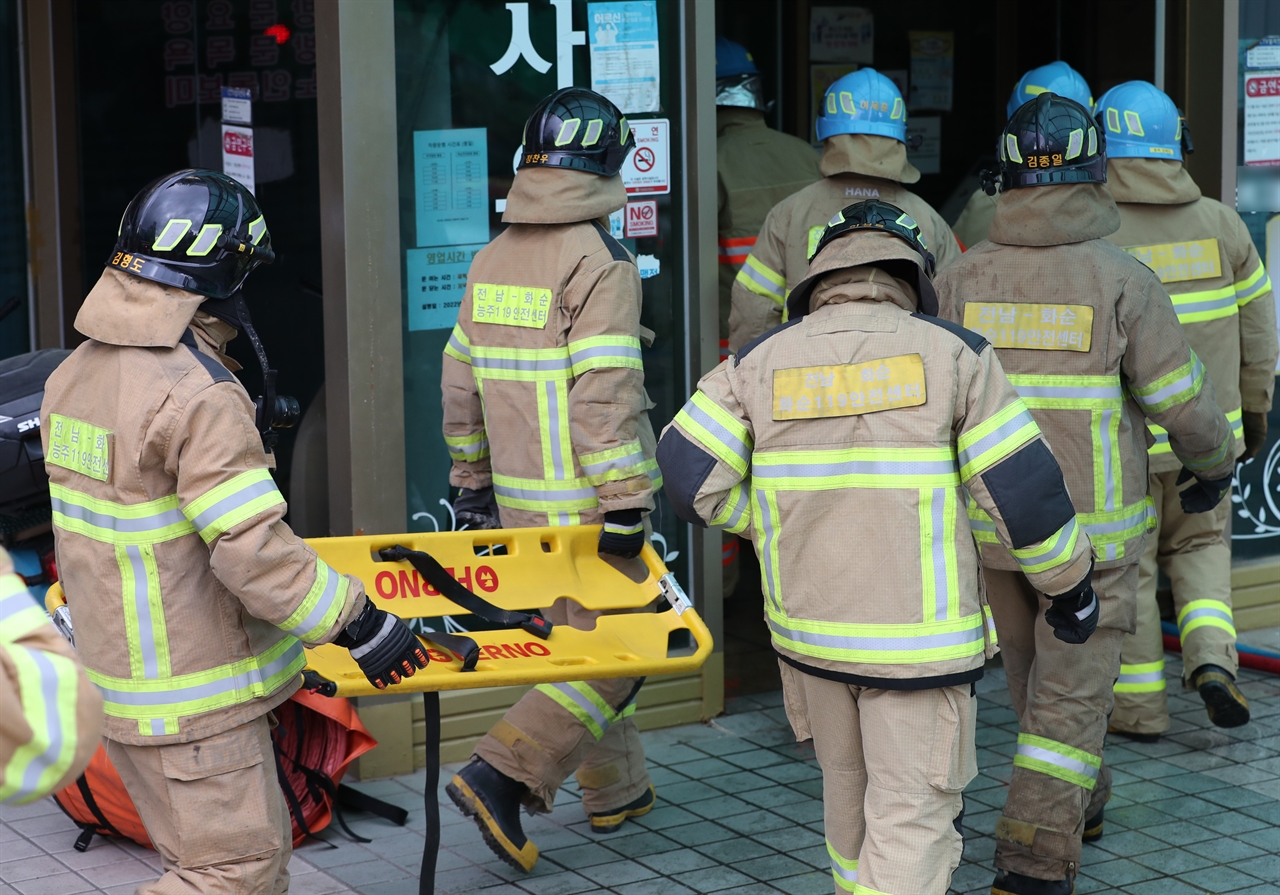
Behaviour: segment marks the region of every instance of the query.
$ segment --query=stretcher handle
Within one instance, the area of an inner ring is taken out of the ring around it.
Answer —
[[[488,622],[507,628],[518,627],[540,638],[547,639],[554,626],[537,612],[505,610],[491,603],[465,587],[444,569],[430,554],[396,545],[379,551],[379,557],[386,561],[408,561],[424,580],[449,600],[474,615]]]

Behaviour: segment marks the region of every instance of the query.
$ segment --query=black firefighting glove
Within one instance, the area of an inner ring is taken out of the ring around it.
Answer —
[[[426,651],[418,639],[401,619],[367,602],[359,614],[332,642],[348,650],[370,682],[379,690],[398,683],[404,678],[413,676],[417,668],[425,668],[429,660]]]
[[[1254,459],[1265,445],[1268,429],[1268,422],[1266,413],[1246,411],[1242,413],[1243,437],[1245,445],[1245,451],[1241,458],[1241,462]]]
[[[1184,512],[1190,514],[1209,512],[1214,509],[1231,490],[1233,479],[1231,475],[1215,480],[1207,480],[1196,477],[1185,465],[1174,483],[1179,486],[1194,479],[1194,483],[1189,487],[1180,491],[1180,503]]]
[[[597,551],[627,558],[633,558],[639,555],[645,543],[645,536],[641,509],[626,509],[606,512]]]
[[[1046,621],[1053,629],[1054,636],[1061,641],[1071,644],[1084,644],[1097,628],[1100,612],[1100,605],[1091,583],[1093,567],[1091,562],[1090,572],[1070,592],[1050,597],[1051,605],[1045,612]]]
[[[458,497],[454,500],[453,507],[457,529],[461,530],[464,526],[471,530],[500,529],[499,512],[492,486],[476,490],[460,487]]]

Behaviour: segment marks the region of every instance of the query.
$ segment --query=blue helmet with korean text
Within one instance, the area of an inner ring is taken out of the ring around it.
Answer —
[[[1107,135],[1107,151],[1110,158],[1151,158],[1169,160],[1182,160],[1184,150],[1191,151],[1184,118],[1170,97],[1149,82],[1136,80],[1126,82],[1110,89],[1100,98],[1095,110],[1096,120]]]
[[[758,74],[752,55],[745,47],[723,36],[717,36],[715,44],[716,80],[747,74]]]
[[[840,78],[829,87],[825,94],[821,111],[816,123],[817,137],[823,140],[838,134],[862,134],[886,137],[905,143],[907,114],[902,95],[893,81],[872,68],[864,68]]]
[[[1051,92],[1073,100],[1089,109],[1093,107],[1092,93],[1084,77],[1067,63],[1062,61],[1056,61],[1027,71],[1016,84],[1007,105],[1006,117],[1010,119],[1018,108],[1042,93]]]

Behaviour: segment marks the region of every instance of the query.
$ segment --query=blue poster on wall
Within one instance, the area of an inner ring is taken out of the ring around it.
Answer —
[[[660,111],[659,77],[660,61],[656,0],[621,0],[588,4],[588,26],[592,89],[610,99],[625,114]]]
[[[409,331],[443,329],[451,329],[457,320],[459,308],[465,293],[469,267],[476,254],[484,247],[485,243],[406,250],[406,290],[408,306],[408,327]]]
[[[414,166],[416,241],[417,246],[454,246],[488,242],[488,172],[486,128],[468,128],[414,131]]]

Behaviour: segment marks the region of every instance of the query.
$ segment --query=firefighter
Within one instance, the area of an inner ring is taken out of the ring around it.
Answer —
[[[719,246],[719,295],[721,360],[727,353],[732,284],[752,248],[769,211],[780,201],[821,178],[815,150],[803,140],[771,129],[765,124],[761,78],[749,51],[724,37],[716,37],[716,95]],[[725,533],[722,550],[723,592],[726,598],[734,593],[739,578],[738,554],[741,540],[735,535]]]
[[[82,773],[99,744],[102,721],[102,698],[75,657],[75,652],[49,621],[48,616],[32,598],[23,579],[15,573],[10,555],[0,546],[0,803],[25,803],[60,790]]]
[[[1152,268],[1170,294],[1187,340],[1203,363],[1220,408],[1224,410],[1236,437],[1235,458],[1246,460],[1256,457],[1265,442],[1278,351],[1271,283],[1244,223],[1234,210],[1202,195],[1181,162],[1191,147],[1189,131],[1171,99],[1149,82],[1131,81],[1111,89],[1100,99],[1095,118],[1107,134],[1108,188],[1117,202],[1122,226],[1107,238]],[[1186,514],[1179,506],[1176,482],[1180,467],[1164,430],[1149,423],[1155,442],[1150,449],[1150,491],[1155,503],[1158,528],[1148,541],[1139,566],[1138,629],[1124,641],[1110,730],[1139,739],[1153,740],[1169,728],[1160,615],[1156,602],[1157,566],[1170,578],[1182,646],[1185,687],[1199,691],[1214,725],[1233,728],[1249,722],[1249,704],[1234,682],[1238,668],[1231,600],[1230,500],[1224,500],[1210,513]]]
[[[959,257],[961,250],[946,222],[925,202],[902,186],[919,181],[920,173],[907,159],[906,107],[898,89],[890,79],[869,67],[839,78],[825,93],[823,111],[816,121],[816,131],[824,146],[818,167],[824,178],[773,206],[746,261],[734,280],[729,325],[729,347],[732,352],[783,321],[786,295],[805,276],[807,264],[828,220],[839,210],[858,200],[875,198],[899,206],[916,220],[940,270]]]
[[[1046,607],[1042,591],[997,539],[996,521],[982,506],[970,504],[970,518],[981,549],[986,588],[1000,633],[1008,684],[1020,729],[1007,803],[996,827],[996,895],[1068,895],[1080,863],[1082,836],[1099,837],[1111,776],[1101,760],[1123,634],[1134,630],[1139,557],[1156,517],[1147,490],[1145,426],[1148,418],[1169,430],[1171,448],[1186,469],[1177,479],[1183,505],[1190,512],[1208,512],[1230,489],[1234,438],[1205,378],[1203,365],[1186,343],[1167,294],[1152,272],[1104,239],[1119,228],[1120,218],[1106,186],[1106,139],[1083,104],[1044,92],[1015,112],[1000,139],[1000,196],[988,241],[974,248],[937,279],[941,315],[987,337],[1060,461],[1084,530],[1090,534],[1097,560],[1093,582],[1102,606],[1098,629],[1087,645],[1069,650],[1045,636],[1037,620]]]
[[[453,460],[450,483],[461,489],[459,521],[486,528],[601,524],[598,552],[621,570],[638,573],[658,478],[640,350],[654,335],[640,324],[642,288],[634,257],[609,234],[606,217],[627,203],[619,168],[635,144],[625,119],[610,101],[588,89],[561,88],[538,104],[526,124],[520,162],[502,219],[510,226],[477,254],[443,362],[443,432]],[[592,832],[605,833],[652,809],[655,798],[633,714],[643,677],[539,685],[525,695],[477,745],[471,763],[454,775],[446,791],[462,811],[475,819],[485,840],[501,859],[524,872],[534,867],[539,849],[524,835],[518,815],[521,804],[549,813],[561,782],[575,771]],[[562,601],[545,611],[552,623],[591,628],[597,615]]]
[[[1091,551],[1088,537],[1081,533],[1057,463],[985,339],[936,317],[937,301],[929,278],[935,264],[913,219],[899,207],[873,200],[850,205],[835,215],[820,237],[812,261],[788,299],[789,322],[749,343],[702,379],[695,394],[664,433],[657,454],[673,507],[686,522],[751,532],[761,563],[767,621],[783,678],[785,706],[798,740],[812,739],[822,771],[827,845],[837,892],[903,892],[944,895],[961,857],[962,789],[976,774],[974,684],[996,647],[978,577],[978,557],[965,512],[965,490],[998,521],[996,532],[1053,602],[1045,631],[1079,644],[1089,637],[1099,608],[1090,586]],[[856,549],[832,535],[831,519],[853,520]]]
[[[1025,103],[1044,92],[1052,92],[1073,100],[1088,108],[1093,109],[1093,97],[1087,81],[1067,63],[1059,60],[1027,71],[1014,87],[1006,107],[1006,121]],[[997,196],[989,194],[980,186],[973,194],[953,227],[956,237],[964,246],[973,246],[986,239],[997,204]]]
[[[76,317],[75,328],[88,338],[48,378],[41,413],[41,434],[49,476],[58,567],[77,633],[77,654],[104,695],[104,745],[161,857],[165,876],[138,889],[140,895],[178,892],[282,893],[288,890],[292,829],[277,777],[270,735],[271,710],[299,689],[305,644],[336,643],[347,648],[375,686],[392,685],[426,664],[426,652],[402,621],[370,604],[359,581],[328,567],[283,521],[287,505],[272,480],[274,428],[297,407],[274,395],[274,375],[251,323],[241,286],[253,269],[273,259],[265,217],[248,189],[221,173],[186,169],[156,180],[138,194],[125,211],[115,248]],[[225,344],[243,330],[263,365],[267,394],[255,404],[230,371],[239,367],[225,355]]]

